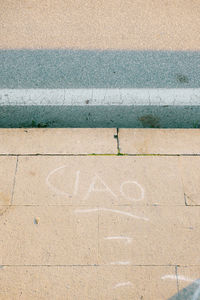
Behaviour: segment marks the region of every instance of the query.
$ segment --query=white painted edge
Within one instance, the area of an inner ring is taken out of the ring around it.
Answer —
[[[192,106],[196,105],[200,105],[200,88],[178,89],[105,89],[97,89],[92,89],[0,89],[0,106],[10,105],[11,106],[15,105],[22,106],[26,105],[41,106],[63,106],[108,106],[112,105],[121,106],[128,106],[135,105],[142,106],[146,105],[150,106],[154,105],[159,106],[170,105],[174,106],[175,105],[181,106],[186,105]]]

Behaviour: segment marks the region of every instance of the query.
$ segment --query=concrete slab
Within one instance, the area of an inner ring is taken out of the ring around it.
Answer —
[[[172,50],[200,50],[200,40],[199,36],[200,18],[200,8],[199,1],[195,0],[188,1],[180,0],[177,2],[170,2],[159,0],[155,2],[151,0],[124,1],[118,0],[114,2],[104,0],[96,3],[82,0],[78,2],[58,0],[54,3],[48,0],[40,4],[34,0],[28,2],[22,1],[18,3],[12,0],[7,3],[1,0],[1,48],[7,49],[42,48],[42,49],[53,48],[94,49],[138,49],[159,50],[163,49]]]
[[[13,157],[0,157],[0,179],[1,177],[0,184],[0,205],[1,207],[0,212],[0,216],[4,213],[7,208],[7,206],[12,204],[14,187],[15,183],[15,174],[16,170],[17,158]]]
[[[174,267],[129,267],[117,266],[113,267],[77,266],[54,266],[48,267],[44,266],[28,267],[24,266],[23,268],[11,266],[7,266],[1,269],[1,277],[0,286],[2,299],[11,299],[10,295],[15,298],[21,297],[22,300],[31,299],[67,299],[71,300],[78,299],[96,299],[100,300],[111,299],[118,299],[122,300],[131,299],[154,299],[163,300],[177,292],[176,281],[164,281],[160,278],[165,274],[174,274]]]
[[[117,141],[115,137],[116,133],[117,133],[116,129],[96,129],[95,131],[90,129],[47,129],[42,128],[38,129],[0,129],[0,154],[93,154],[91,153],[100,154],[117,154]]]
[[[99,215],[99,226],[100,230],[99,235],[100,239],[99,244],[99,248],[100,264],[113,265],[198,265],[199,263],[197,242],[199,233],[199,223],[198,219],[199,213],[199,208],[175,207],[162,207],[140,208],[120,206],[114,208],[106,206],[107,210],[100,210]],[[82,215],[88,215],[88,218],[93,215],[95,211],[88,211],[82,207]],[[122,238],[127,236],[127,240]]]
[[[99,297],[100,300],[109,299],[116,299],[120,300],[133,299],[157,299],[159,300],[164,299],[168,299],[171,295],[177,291],[176,282],[165,282],[160,278],[167,272],[174,272],[174,267],[135,267],[113,266],[111,267],[99,267],[99,284],[100,288]]]
[[[97,299],[98,291],[98,282],[97,267],[85,266],[68,266],[70,267],[62,266],[34,266],[36,267],[28,266],[21,267],[11,266],[1,268],[1,277],[0,286],[1,290],[0,295],[0,299],[10,300],[11,299],[18,299],[19,297],[24,300],[28,299],[35,300],[40,299],[44,300],[49,299],[56,299],[54,300],[67,299],[71,300],[78,299]]]
[[[90,265],[98,264],[98,217],[95,213],[90,219],[86,216],[82,216],[75,214],[73,208],[65,207],[51,207],[17,206],[10,206],[6,212],[1,216],[1,222],[0,235],[1,237],[0,246],[2,265]]]
[[[178,157],[134,157],[116,156],[52,157],[36,156],[34,157],[19,157],[18,162],[18,171],[16,177],[15,193],[13,199],[13,204],[18,205],[94,205],[100,206],[105,205],[111,205],[115,206],[119,205],[138,206],[167,205],[175,206],[176,205],[185,205],[184,196],[181,178],[179,172]]]
[[[189,207],[166,207],[136,208],[124,206],[115,206],[99,207],[95,206],[79,207],[48,206],[44,207],[36,206],[10,206],[8,210],[1,216],[1,242],[0,246],[1,252],[1,264],[13,266],[46,265],[90,265],[121,266],[147,265],[151,266],[168,265],[198,265],[199,263],[197,242],[199,234],[199,208]]]
[[[200,154],[200,133],[199,129],[162,129],[164,130],[156,129],[126,129],[120,128],[118,132],[120,153],[133,154],[179,154],[177,155],[186,154]]]

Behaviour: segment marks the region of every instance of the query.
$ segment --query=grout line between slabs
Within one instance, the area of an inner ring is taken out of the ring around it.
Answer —
[[[2,204],[0,207],[11,207],[9,206],[16,207],[70,207],[74,208],[79,207],[97,207],[97,208],[99,207],[98,203],[97,205],[85,204],[78,204],[74,205],[70,204],[9,204],[11,205]],[[106,207],[123,207],[135,209],[144,208],[150,208],[154,207],[159,208],[163,208],[182,207],[186,207],[184,204],[171,205],[165,204],[167,205],[138,205],[120,204],[114,204],[110,205],[106,205]],[[200,207],[200,205],[187,205],[187,207],[196,207]]]
[[[5,264],[0,264],[1,268],[6,267],[113,267],[111,268],[116,267],[116,268],[121,267],[127,268],[127,267],[127,265],[119,265],[101,264],[24,264],[20,265],[20,264],[13,265]],[[163,264],[165,265],[152,265],[130,264],[128,267],[151,267],[155,268],[159,267],[175,267],[175,270],[177,266],[182,267],[199,267],[199,265],[187,265],[189,266],[182,265],[184,266],[178,265],[179,266],[172,264],[174,265]]]
[[[118,156],[120,155],[130,157],[132,156],[137,157],[137,156],[144,157],[160,156],[165,157],[200,157],[200,154],[158,154],[131,154],[123,153],[119,152],[118,154],[114,153],[88,153],[90,154],[82,153],[73,154],[69,153],[67,154],[53,153],[12,153],[8,154],[4,153],[0,154],[0,157],[7,156],[12,156],[16,157],[25,156],[31,156],[29,157],[36,156],[51,156],[53,157],[58,156],[62,156],[66,157],[69,156],[69,157],[73,156],[77,157],[75,156]]]

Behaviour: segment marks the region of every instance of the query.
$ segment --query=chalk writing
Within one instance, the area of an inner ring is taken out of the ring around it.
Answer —
[[[106,237],[103,239],[110,240],[122,240],[126,242],[124,243],[131,243],[132,242],[132,238],[124,236],[109,236],[111,237]]]
[[[140,184],[135,181],[126,181],[122,183],[120,187],[120,191],[122,195],[122,197],[123,195],[125,199],[132,201],[141,201],[144,197],[144,190]],[[139,198],[135,198],[128,196],[124,193],[123,187],[126,185],[129,184],[133,184],[137,186],[137,188],[138,186],[141,192],[141,194]]]
[[[116,262],[112,262],[109,264],[114,265],[128,265],[132,264],[128,261],[118,261]]]
[[[119,191],[122,197],[127,200],[130,201],[140,201],[144,199],[144,188],[136,181],[126,180],[119,185]],[[65,165],[63,165],[51,171],[48,175],[46,179],[46,183],[49,188],[55,193],[61,195],[67,196],[67,197],[71,198],[78,195],[79,188],[80,182],[80,174],[81,174],[80,170],[77,170],[75,174],[75,180],[73,190],[73,192],[71,193],[64,191],[59,188],[56,187],[51,181],[51,177],[61,170],[69,167]],[[83,196],[83,200],[87,200],[89,197],[91,193],[96,192],[104,193],[108,193],[117,200],[119,198],[99,175],[95,173],[90,184],[88,189],[84,197]],[[132,185],[137,187],[140,191],[140,196],[137,198],[133,196],[127,195],[127,194],[124,189],[126,185]],[[101,188],[97,187],[97,183],[99,183],[103,186]]]
[[[137,219],[140,219],[145,221],[149,221],[149,219],[145,217],[141,217],[136,215],[134,215],[128,212],[126,212],[119,210],[104,208],[95,208],[91,209],[87,209],[75,210],[76,213],[87,213],[99,211],[103,211],[112,212],[118,214],[122,214],[122,215]]]
[[[129,281],[127,282],[122,282],[115,285],[114,288],[117,288],[127,286],[132,286],[133,284]]]
[[[112,191],[100,177],[96,174],[95,175],[90,185],[87,193],[84,198],[85,201],[89,196],[91,192],[107,192],[111,193],[113,197],[117,198],[117,197]],[[99,189],[100,188],[95,188],[95,184],[97,180],[99,180],[105,188]]]

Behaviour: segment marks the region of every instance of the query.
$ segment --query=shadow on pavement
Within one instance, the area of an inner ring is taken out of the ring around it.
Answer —
[[[59,50],[52,49],[48,50],[30,50],[22,49],[20,50],[0,50],[0,89],[6,88],[11,89],[50,88],[50,89],[75,88],[77,89],[82,88],[200,88],[200,74],[199,70],[200,62],[200,51],[144,51],[112,50]]]
[[[197,280],[193,282],[193,283],[189,285],[185,288],[179,291],[179,293],[175,295],[168,299],[169,300],[200,300],[200,279]]]

